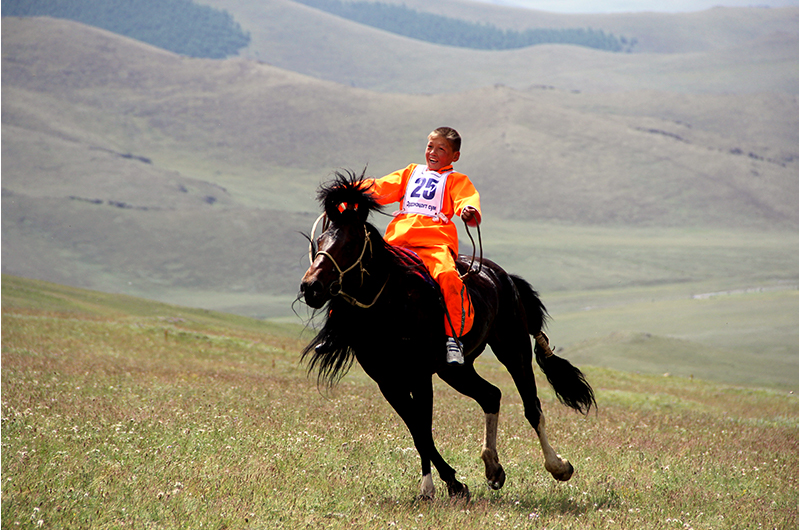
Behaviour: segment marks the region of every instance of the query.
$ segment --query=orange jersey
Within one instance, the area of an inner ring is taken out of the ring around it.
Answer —
[[[385,238],[391,244],[408,248],[414,248],[447,245],[456,255],[458,251],[458,237],[456,224],[452,220],[454,216],[460,216],[465,207],[472,206],[477,212],[477,222],[480,222],[480,196],[467,175],[453,171],[452,166],[445,168],[440,172],[430,171],[425,165],[411,164],[405,168],[373,181],[372,192],[379,203],[383,205],[400,202],[401,207],[387,227]]]

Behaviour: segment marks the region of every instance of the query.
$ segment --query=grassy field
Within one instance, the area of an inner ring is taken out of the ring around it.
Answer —
[[[462,528],[622,528],[707,529],[796,528],[798,524],[798,397],[785,391],[746,388],[679,377],[648,376],[584,367],[597,392],[599,411],[583,418],[558,405],[546,382],[538,381],[553,444],[578,469],[569,483],[555,483],[544,470],[538,444],[523,417],[520,400],[504,370],[489,355],[479,360],[479,371],[504,391],[498,450],[509,477],[504,489],[495,493],[484,486],[479,451],[482,423],[479,408],[435,379],[434,429],[439,449],[472,489],[472,502],[450,504],[439,485],[437,501],[417,502],[418,459],[406,430],[364,373],[356,367],[333,392],[321,392],[299,363],[302,328],[80,290],[4,276],[2,288],[2,528]]]
[[[581,363],[649,374],[670,374],[744,385],[798,390],[798,344],[797,233],[766,233],[739,231],[673,229],[616,229],[505,222],[500,226],[487,222],[483,233],[486,255],[529,280],[539,291],[553,318],[548,329],[554,345],[565,348],[566,355]]]

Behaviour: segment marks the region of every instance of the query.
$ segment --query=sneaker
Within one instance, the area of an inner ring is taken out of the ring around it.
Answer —
[[[461,345],[456,339],[452,337],[448,337],[446,343],[446,359],[447,363],[454,364],[462,365],[464,362],[464,357]]]

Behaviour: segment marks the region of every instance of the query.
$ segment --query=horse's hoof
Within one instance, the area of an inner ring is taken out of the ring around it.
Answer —
[[[567,461],[567,469],[563,471],[555,473],[551,473],[556,480],[564,482],[569,481],[572,476],[574,472],[574,467]]]
[[[429,473],[422,477],[420,488],[420,494],[418,497],[419,500],[424,501],[432,501],[435,497],[435,487],[433,482],[432,475]]]
[[[490,489],[494,490],[498,490],[502,488],[506,480],[506,476],[504,470],[501,465],[497,468],[491,477],[487,476],[487,483]]]
[[[458,483],[452,486],[448,484],[448,490],[451,501],[458,501],[463,500],[468,502],[471,498],[468,486],[465,484]]]

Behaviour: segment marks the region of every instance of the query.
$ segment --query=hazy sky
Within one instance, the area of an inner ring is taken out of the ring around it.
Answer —
[[[684,12],[699,11],[718,6],[737,7],[757,6],[762,7],[776,7],[797,6],[799,0],[653,0],[478,0],[484,2],[561,13],[607,13],[652,11],[657,12]]]

